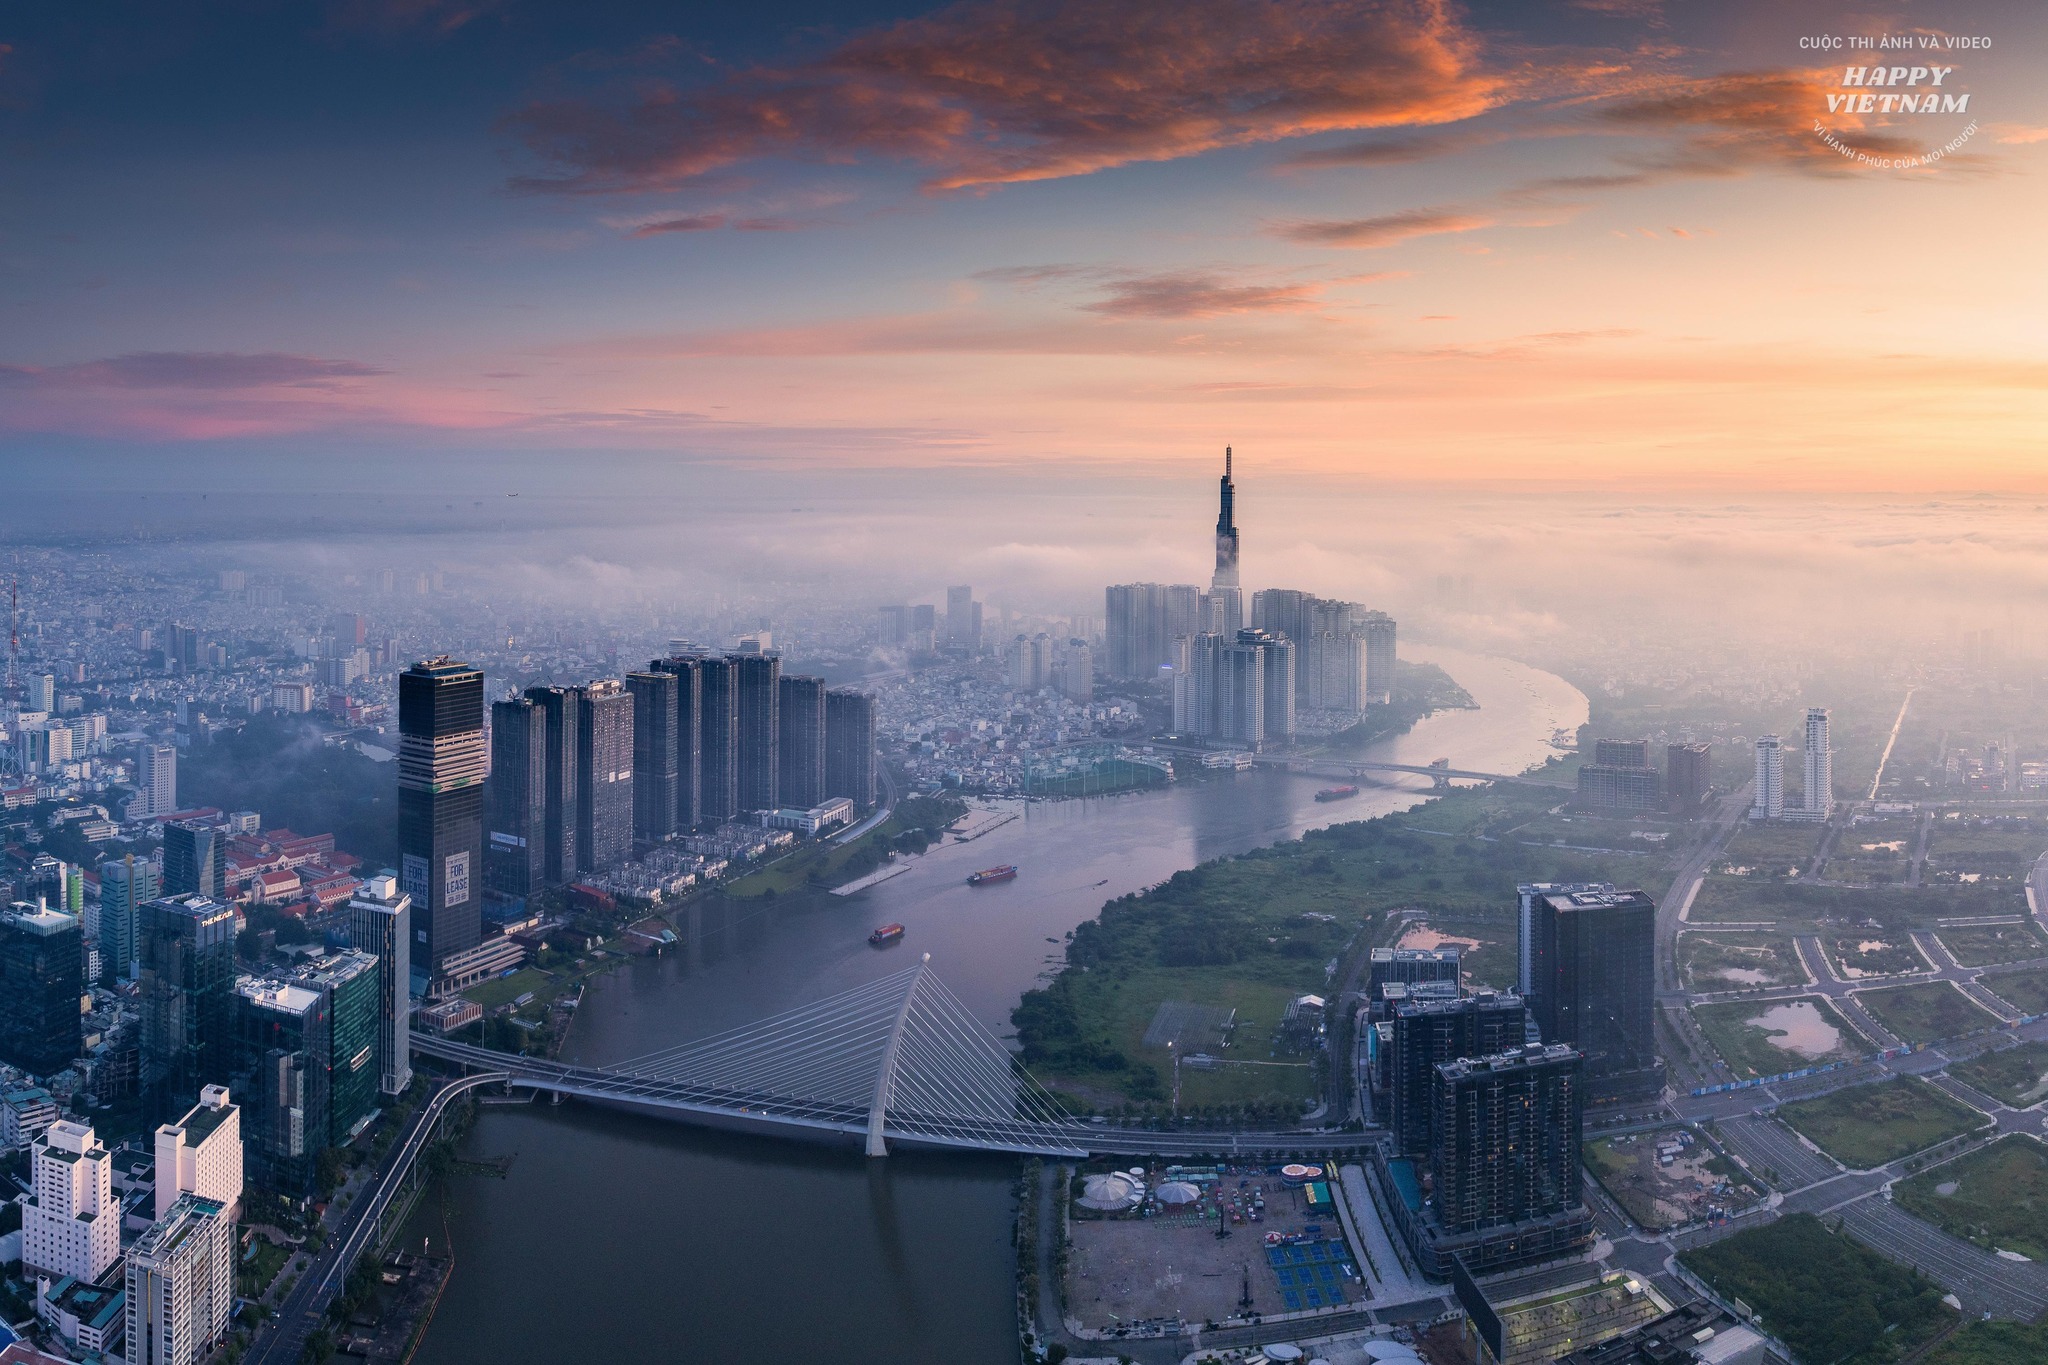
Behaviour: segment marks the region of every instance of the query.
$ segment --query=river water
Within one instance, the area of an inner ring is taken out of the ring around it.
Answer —
[[[1015,1362],[1010,1159],[900,1154],[878,1163],[849,1152],[709,1133],[580,1106],[488,1107],[470,1139],[478,1154],[515,1155],[505,1179],[460,1177],[416,1215],[407,1237],[454,1247],[457,1267],[418,1357],[421,1365],[578,1359],[944,1365]],[[818,895],[734,908],[707,902],[677,927],[685,944],[661,958],[637,960],[589,990],[564,1056],[606,1064],[755,1020],[901,969],[928,951],[939,979],[992,1028],[1007,1035],[1010,1008],[1057,963],[1061,938],[1111,900],[1202,862],[1297,836],[1307,829],[1406,809],[1427,797],[1428,781],[1398,777],[1342,803],[1316,804],[1312,794],[1328,781],[1262,770],[1182,783],[1157,792],[1009,807],[1022,813],[974,840],[935,848],[905,873],[848,898]],[[1477,710],[1440,713],[1371,749],[1381,760],[1511,773],[1547,758],[1552,732],[1584,722],[1587,700],[1564,680],[1510,660],[1410,645],[1403,655],[1439,664],[1480,702]],[[968,871],[1005,862],[1021,868],[1013,883],[967,887]],[[873,925],[894,921],[908,930],[898,947],[877,952],[864,941]]]

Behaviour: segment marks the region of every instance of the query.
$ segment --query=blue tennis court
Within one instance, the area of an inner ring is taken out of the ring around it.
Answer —
[[[1283,1303],[1290,1312],[1340,1305],[1346,1302],[1344,1287],[1347,1279],[1356,1278],[1356,1272],[1343,1242],[1326,1240],[1314,1242],[1267,1247],[1266,1252],[1280,1290]]]

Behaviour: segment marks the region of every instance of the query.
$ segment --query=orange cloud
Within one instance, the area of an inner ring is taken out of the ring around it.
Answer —
[[[870,154],[905,159],[933,168],[927,188],[942,191],[1081,175],[1113,167],[1325,132],[1434,125],[1473,117],[1511,97],[1510,80],[1483,67],[1476,39],[1454,19],[1446,0],[1143,0],[1108,6],[1081,0],[974,0],[858,35],[814,62],[741,71],[708,88],[643,87],[623,105],[565,99],[532,105],[509,119],[509,126],[554,172],[520,182],[526,187],[585,192],[670,188],[740,163],[773,156],[844,160]]]
[[[1424,208],[1352,220],[1307,220],[1278,225],[1276,235],[1301,244],[1355,248],[1382,248],[1424,236],[1466,232],[1492,226],[1497,220],[1491,217],[1451,208]]]

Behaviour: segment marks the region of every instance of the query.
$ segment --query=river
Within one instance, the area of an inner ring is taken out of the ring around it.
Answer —
[[[406,1236],[455,1249],[456,1270],[417,1359],[423,1365],[572,1359],[964,1365],[1013,1361],[1012,1160],[903,1154],[872,1164],[855,1153],[719,1135],[573,1105],[486,1108],[470,1139],[477,1153],[515,1156],[506,1178],[461,1177],[418,1212]],[[1180,783],[1156,792],[1036,804],[975,840],[935,848],[906,873],[847,898],[817,895],[728,910],[710,902],[679,926],[685,944],[661,958],[636,960],[591,989],[564,1052],[571,1059],[604,1064],[752,1021],[894,971],[928,951],[939,978],[990,1026],[1005,1034],[1016,999],[1057,964],[1061,938],[1111,899],[1208,860],[1294,837],[1310,828],[1403,810],[1427,798],[1428,780],[1399,778],[1340,803],[1315,803],[1316,779],[1260,770]],[[1438,647],[1404,646],[1404,657],[1438,663],[1479,702],[1478,709],[1439,713],[1369,751],[1382,760],[1511,773],[1546,759],[1552,732],[1584,722],[1587,700],[1565,681],[1517,662]],[[1020,866],[1014,883],[970,889],[965,873],[1002,862]],[[877,952],[864,939],[876,923],[906,925],[899,947]]]

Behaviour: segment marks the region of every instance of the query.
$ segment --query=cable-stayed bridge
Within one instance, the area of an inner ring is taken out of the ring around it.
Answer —
[[[765,1020],[604,1067],[588,1067],[508,1054],[425,1035],[413,1035],[414,1051],[460,1065],[507,1073],[507,1084],[701,1126],[773,1136],[859,1143],[870,1156],[885,1156],[891,1145],[1077,1158],[1095,1154],[1252,1156],[1357,1150],[1376,1140],[1361,1132],[1133,1130],[1076,1120],[939,981],[926,958],[912,968]]]

